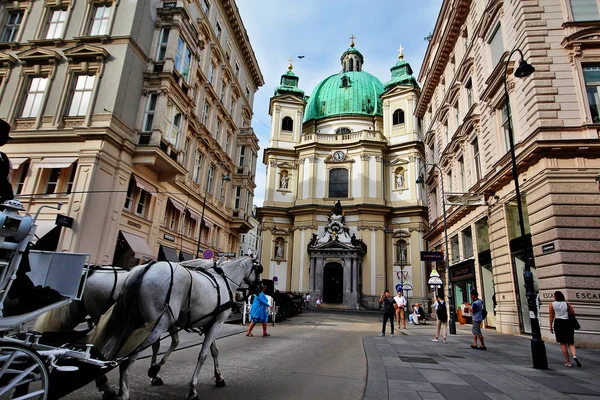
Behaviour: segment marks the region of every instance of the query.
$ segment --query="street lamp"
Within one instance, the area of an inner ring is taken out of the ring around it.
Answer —
[[[426,167],[431,166],[437,168],[440,174],[440,179],[442,195],[443,223],[444,227],[445,249],[444,259],[446,266],[446,276],[448,287],[448,301],[450,309],[449,326],[450,334],[456,334],[456,327],[454,309],[454,302],[453,289],[450,280],[449,258],[448,240],[445,197],[443,181],[443,170],[436,164],[425,164],[420,168],[418,177],[416,181],[417,184],[421,184],[425,182],[420,172]]]
[[[508,135],[509,139],[513,179],[515,186],[515,191],[520,229],[521,239],[525,256],[524,257],[524,282],[532,333],[531,346],[533,367],[537,369],[548,369],[548,365],[545,346],[541,336],[541,332],[537,314],[536,297],[533,278],[529,261],[530,252],[532,253],[529,243],[525,241],[525,228],[519,184],[514,142],[507,79],[508,81],[508,65],[512,56],[515,52],[519,53],[521,59],[518,66],[514,72],[514,76],[518,78],[524,78],[531,75],[535,70],[533,66],[527,63],[521,50],[515,47],[508,56],[504,71],[504,88],[506,100],[506,108],[508,124]]]
[[[210,175],[209,175],[206,182],[204,194],[203,205],[201,215],[200,226],[197,245],[196,259],[200,259],[199,258],[201,243],[202,232],[204,225],[204,218],[206,203],[207,194]],[[231,178],[228,172],[222,178],[222,182],[227,182],[231,181]]]

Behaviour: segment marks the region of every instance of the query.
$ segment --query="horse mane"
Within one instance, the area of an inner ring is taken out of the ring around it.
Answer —
[[[48,332],[53,332],[68,331],[74,329],[81,321],[73,317],[74,314],[78,314],[83,305],[83,301],[76,301],[51,310],[38,317],[33,328],[33,331],[41,333]],[[77,307],[77,313],[72,312],[71,307]]]
[[[136,329],[144,326],[144,319],[140,310],[140,289],[144,275],[153,264],[153,262],[143,266],[141,266],[131,271],[129,276],[123,287],[121,292],[116,301],[113,311],[105,325],[104,329],[105,337],[99,349],[102,354],[109,360],[114,358],[132,332]]]

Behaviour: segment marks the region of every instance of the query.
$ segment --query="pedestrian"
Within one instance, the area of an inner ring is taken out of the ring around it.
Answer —
[[[385,328],[388,318],[390,322],[391,332],[390,336],[393,337],[394,335],[394,315],[395,313],[394,306],[396,303],[394,299],[391,296],[388,290],[384,290],[380,296],[379,303],[383,305],[384,314],[383,317],[382,332],[380,336],[385,336]]]
[[[305,299],[305,308],[308,308],[310,304],[311,297],[309,293],[307,293]]]
[[[317,308],[321,308],[322,301],[320,295],[318,298],[317,296],[316,304]]]
[[[483,302],[478,298],[478,294],[477,290],[473,289],[470,294],[472,301],[471,305],[467,304],[464,306],[471,311],[472,315],[472,325],[473,345],[470,346],[474,349],[487,350],[484,342],[484,338],[482,334],[481,327],[482,322],[484,318],[484,311]],[[477,345],[477,341],[478,337],[481,344],[480,348]]]
[[[582,366],[577,357],[576,350],[574,343],[574,328],[569,319],[569,315],[576,315],[571,305],[566,302],[564,294],[560,291],[556,291],[554,294],[555,301],[549,305],[550,323],[550,333],[554,333],[558,343],[560,343],[562,352],[566,361],[565,366],[567,367],[571,367],[568,349],[569,351],[570,349],[573,359],[578,367]]]
[[[263,284],[262,290],[259,295],[255,295],[250,311],[250,324],[246,336],[253,336],[252,331],[257,323],[262,323],[263,331],[263,337],[271,336],[267,331],[268,313],[266,308],[271,308],[269,301],[265,293],[267,290],[267,286]]]
[[[420,325],[419,319],[423,319],[424,321],[424,317],[425,317],[423,308],[418,304],[420,303],[415,303],[414,307],[413,308],[412,320],[414,325]]]
[[[401,328],[401,321],[403,329],[406,329],[405,312],[404,308],[407,303],[406,299],[403,295],[403,291],[397,291],[397,295],[394,299],[396,303],[395,308],[397,324],[398,324],[398,330],[402,329]]]
[[[3,204],[5,201],[14,199],[14,195],[11,182],[12,164],[6,154],[0,151],[0,204]],[[5,121],[0,119],[0,147],[5,145],[11,138],[9,137],[10,131],[10,125]]]
[[[431,341],[438,342],[441,328],[443,331],[443,343],[447,345],[448,318],[447,303],[443,299],[443,295],[440,293],[437,294],[437,299],[434,304],[434,307],[436,311],[437,320],[436,325],[436,333],[435,338]]]

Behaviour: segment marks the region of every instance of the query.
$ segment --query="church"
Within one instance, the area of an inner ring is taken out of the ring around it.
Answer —
[[[413,113],[421,92],[410,66],[404,59],[401,47],[398,61],[391,68],[391,77],[384,83],[365,70],[365,57],[356,47],[352,36],[352,42],[340,57],[341,71],[328,76],[316,86],[310,96],[306,95],[291,64],[282,76],[269,105],[271,119],[270,140],[262,158],[267,170],[265,201],[257,214],[263,231],[262,238],[261,260],[265,270],[262,277],[274,280],[276,290],[310,293],[314,302],[320,296],[325,305],[347,309],[376,308],[381,291],[403,289],[411,304],[426,302],[431,296],[427,283],[429,273],[424,262],[420,261],[420,251],[427,251],[424,236],[427,226],[427,207],[424,188],[415,182],[425,158],[420,123]]]

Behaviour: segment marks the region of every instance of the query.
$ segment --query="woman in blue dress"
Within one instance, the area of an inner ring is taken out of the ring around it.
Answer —
[[[271,336],[267,331],[267,327],[268,317],[267,308],[270,308],[269,302],[265,293],[268,287],[265,285],[259,295],[255,296],[250,310],[250,324],[246,336],[253,336],[252,331],[256,324],[257,323],[262,323],[263,329],[263,337]]]

